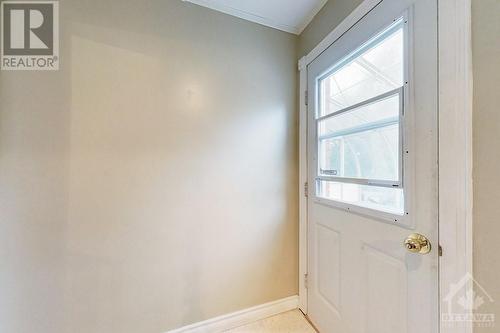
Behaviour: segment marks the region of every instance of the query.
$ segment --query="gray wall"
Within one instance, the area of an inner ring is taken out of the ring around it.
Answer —
[[[57,333],[161,332],[240,309],[297,294],[297,194],[296,37],[180,1],[148,0],[61,1],[61,70],[57,72],[1,72],[0,77],[0,263],[0,332]]]
[[[499,171],[500,167],[500,97],[500,0],[472,0],[472,32],[474,83],[474,108],[473,113],[474,129],[473,133],[474,165],[474,276],[494,299],[495,303],[487,302],[477,310],[482,313],[496,313],[497,328],[476,328],[474,332],[498,332],[500,322],[500,260],[498,259],[500,227],[499,219],[500,213]]]

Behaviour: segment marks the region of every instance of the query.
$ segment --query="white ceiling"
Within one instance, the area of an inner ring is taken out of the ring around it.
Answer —
[[[324,5],[328,0],[183,0],[247,20],[260,24],[295,34],[300,34]]]

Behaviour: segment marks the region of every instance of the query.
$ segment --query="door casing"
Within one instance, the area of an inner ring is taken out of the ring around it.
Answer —
[[[439,243],[443,250],[439,263],[440,299],[444,298],[450,286],[472,272],[472,94],[471,7],[471,0],[439,0],[438,4],[439,68],[439,197]],[[307,177],[308,173],[307,156],[307,66],[349,29],[383,0],[365,0],[307,55],[299,60],[300,82],[299,149],[300,158],[299,221],[299,307],[307,315],[307,238]],[[440,333],[472,333],[472,324],[461,327],[449,327],[440,323]],[[464,314],[468,314],[464,308]]]

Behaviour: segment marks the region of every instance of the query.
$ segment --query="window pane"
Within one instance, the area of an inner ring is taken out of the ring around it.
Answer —
[[[404,77],[404,61],[403,23],[401,20],[361,47],[348,57],[337,64],[334,71],[319,82],[320,100],[319,116],[323,116],[356,104],[395,89],[403,85]]]
[[[404,215],[404,197],[403,190],[398,188],[391,188],[371,186],[354,184],[325,181],[318,181],[318,196],[328,199],[378,210],[393,214]]]
[[[400,178],[399,158],[401,153],[400,144],[399,119],[400,109],[399,95],[394,95],[380,101],[346,112],[339,114],[318,122],[319,150],[319,175],[351,178],[389,181],[398,182]]]

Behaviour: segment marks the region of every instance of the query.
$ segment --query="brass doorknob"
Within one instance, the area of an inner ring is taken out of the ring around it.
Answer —
[[[424,236],[420,234],[414,233],[416,234],[412,234],[405,240],[404,244],[407,250],[412,253],[427,254],[431,251],[431,244],[428,239]]]

